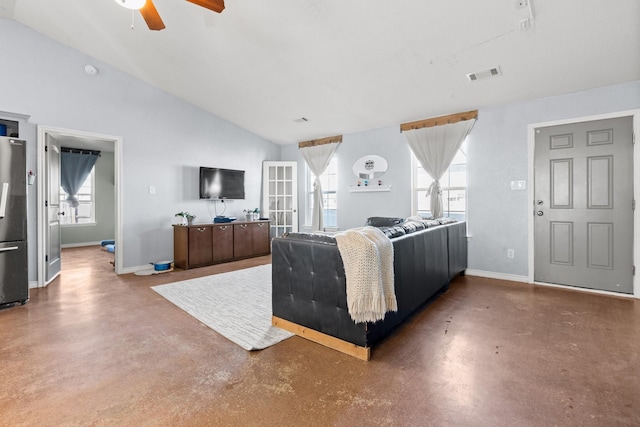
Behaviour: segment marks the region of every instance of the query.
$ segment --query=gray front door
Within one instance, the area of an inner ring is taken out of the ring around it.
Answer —
[[[46,198],[47,228],[45,239],[46,278],[45,283],[52,281],[61,271],[61,240],[60,217],[61,213],[60,208],[60,152],[57,146],[49,142],[51,136],[47,135],[46,153],[47,183],[46,188],[47,194]]]
[[[540,128],[536,129],[535,140],[535,198],[534,202],[535,252],[534,281],[626,293],[633,293],[633,166],[632,117],[619,118]]]

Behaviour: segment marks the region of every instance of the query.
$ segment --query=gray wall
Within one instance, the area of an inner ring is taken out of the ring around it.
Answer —
[[[92,225],[81,225],[63,226],[61,233],[61,241],[62,245],[76,245],[84,243],[93,243],[108,239],[113,239],[115,236],[115,207],[114,164],[114,153],[103,151],[95,164],[95,217],[96,223]]]
[[[405,217],[410,215],[411,201],[411,187],[410,150],[397,125],[359,133],[343,135],[343,140],[336,152],[338,163],[338,190],[337,194],[338,212],[338,228],[343,230],[364,225],[366,218],[373,216],[390,216]],[[357,179],[352,170],[353,163],[364,155],[375,155],[383,156],[388,161],[388,171],[381,179],[384,185],[392,185],[391,192],[377,192],[355,193],[349,192],[349,186],[356,185]],[[297,144],[290,144],[282,147],[282,160],[298,161],[299,219],[301,229],[310,224],[304,224],[305,182],[306,167]]]
[[[640,81],[627,83],[514,104],[480,109],[479,119],[471,133],[468,147],[468,231],[472,237],[469,243],[469,268],[478,270],[523,276],[528,276],[528,222],[529,205],[526,191],[510,191],[510,180],[528,180],[528,150],[527,131],[530,124],[623,111],[640,108]],[[514,248],[515,259],[506,259],[507,248]],[[528,187],[534,183],[527,182]]]
[[[469,244],[469,268],[496,273],[524,276],[528,274],[527,251],[528,239],[527,216],[528,212],[527,191],[510,191],[510,180],[528,180],[528,157],[527,130],[529,124],[640,108],[640,81],[627,83],[575,93],[514,104],[479,109],[479,118],[469,137],[468,153],[468,230],[471,237]],[[399,125],[344,136],[342,144],[336,153],[339,162],[338,225],[341,230],[362,225],[367,216],[394,216],[405,217],[410,215],[411,195],[410,151],[404,137],[399,133]],[[391,193],[350,193],[347,187],[356,181],[350,169],[355,160],[366,154],[377,154],[388,159],[390,172],[382,178],[385,184],[392,184]],[[282,159],[299,161],[299,182],[304,183],[305,165],[295,143],[282,148]],[[506,251],[509,247],[515,250],[515,259],[507,259]],[[301,183],[300,202],[304,201],[304,189]],[[305,215],[300,215],[301,227]]]
[[[54,41],[11,20],[0,19],[0,38],[3,48],[3,58],[11,58],[0,70],[0,80],[4,82],[0,105],[0,110],[31,115],[22,135],[28,139],[28,167],[35,170],[35,125],[43,125],[123,137],[123,226],[124,240],[119,247],[123,252],[125,268],[173,258],[172,227],[175,212],[186,210],[198,215],[197,221],[211,222],[212,212],[211,203],[198,200],[198,169],[199,165],[246,170],[246,200],[228,203],[226,214],[240,216],[244,208],[260,206],[262,160],[279,160],[281,147],[229,122],[182,101],[90,57]],[[29,192],[29,279],[34,282],[37,276],[36,247],[36,192]],[[94,77],[87,76],[82,69],[87,62],[94,65],[101,71]],[[156,195],[149,194],[148,186],[156,186]]]

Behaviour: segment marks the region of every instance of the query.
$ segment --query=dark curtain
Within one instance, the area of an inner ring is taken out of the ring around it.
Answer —
[[[80,188],[90,173],[100,154],[90,153],[76,153],[61,151],[61,186],[68,195],[66,201],[73,207],[77,207],[79,203],[76,196]]]

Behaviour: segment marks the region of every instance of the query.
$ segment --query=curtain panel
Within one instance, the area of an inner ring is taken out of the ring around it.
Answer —
[[[302,155],[311,172],[315,175],[313,198],[312,225],[313,231],[323,231],[324,227],[324,210],[321,183],[319,177],[324,173],[340,143],[341,142],[326,142],[319,144],[300,143],[299,148]]]
[[[424,169],[434,180],[427,192],[427,197],[431,195],[430,206],[433,218],[439,218],[443,216],[442,192],[440,186],[440,180],[450,165],[457,152],[475,123],[475,118],[452,123],[402,131],[407,139],[409,146]]]
[[[77,207],[79,203],[77,198],[77,194],[82,185],[90,173],[100,154],[92,153],[81,153],[61,151],[61,186],[68,195],[66,201],[73,207]]]

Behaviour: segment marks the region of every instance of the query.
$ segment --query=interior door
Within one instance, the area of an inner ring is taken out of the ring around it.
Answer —
[[[46,251],[45,258],[46,278],[45,283],[49,283],[60,273],[61,267],[61,255],[60,204],[60,152],[59,147],[52,143],[48,134],[47,137],[47,143],[45,148],[46,166],[46,185],[47,197],[45,202],[47,217],[47,229],[45,239],[45,245]]]
[[[534,216],[535,259],[534,276],[535,281],[567,285],[625,293],[633,293],[633,164],[632,117],[619,118],[540,128],[536,129],[535,140],[535,184]]]
[[[263,164],[263,215],[270,219],[270,237],[278,237],[287,232],[298,232],[297,187],[297,162],[293,161],[265,161]]]

